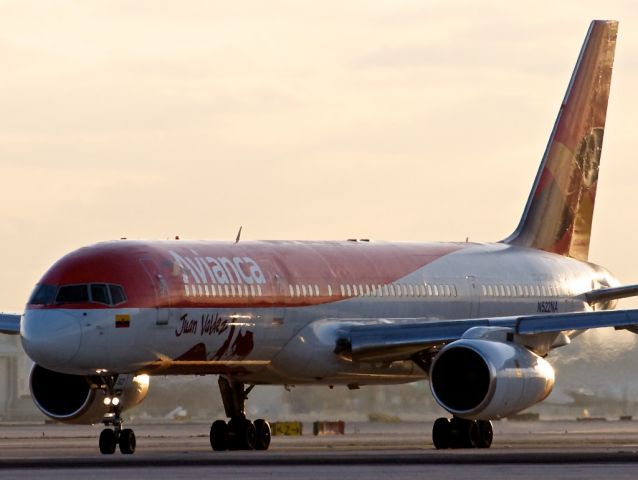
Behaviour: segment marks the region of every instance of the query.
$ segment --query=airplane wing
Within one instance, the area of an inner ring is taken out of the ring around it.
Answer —
[[[633,285],[628,285],[616,287],[612,287],[597,289],[581,294],[590,305],[596,303],[630,297],[638,295],[638,283]]]
[[[21,314],[14,314],[0,313],[0,333],[14,335],[18,335],[20,332],[20,324]]]
[[[439,347],[461,338],[470,329],[476,327],[499,327],[507,329],[513,335],[535,335],[584,330],[593,328],[614,327],[618,329],[635,328],[638,324],[638,310],[611,310],[605,311],[502,317],[483,318],[476,319],[435,321],[423,319],[403,319],[395,321],[387,320],[382,323],[352,325],[342,331],[337,341],[335,352],[358,361],[368,362],[389,361],[408,359],[425,350]]]

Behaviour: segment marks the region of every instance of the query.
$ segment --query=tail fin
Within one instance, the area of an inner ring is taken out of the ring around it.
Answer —
[[[515,245],[539,249],[583,260],[587,260],[588,254],[599,166],[618,25],[617,21],[594,20],[591,24],[574,70],[523,214],[518,227],[504,242]]]

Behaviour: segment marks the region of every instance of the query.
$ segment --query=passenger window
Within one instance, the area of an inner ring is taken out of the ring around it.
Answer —
[[[352,296],[352,293],[351,288],[349,284],[347,284],[346,287],[347,294],[348,296]]]
[[[451,293],[449,285],[445,285],[443,286],[444,290],[444,295],[448,297],[452,296],[451,295]]]
[[[302,296],[307,296],[306,286],[305,285],[301,285]]]
[[[291,298],[292,297],[294,297],[294,289],[293,285],[289,285],[289,290]],[[253,288],[251,284],[251,289]]]
[[[414,296],[414,289],[412,284],[408,285],[409,296]]]
[[[438,285],[432,285],[432,288],[433,296],[439,296],[439,292],[437,286]]]
[[[68,285],[66,286],[62,286],[58,291],[56,299],[56,303],[72,303],[89,302],[88,285]]]
[[[366,296],[370,296],[371,294],[370,287],[367,283],[365,286],[365,292]]]
[[[314,285],[315,295],[315,296],[319,296],[320,294],[318,285]]]

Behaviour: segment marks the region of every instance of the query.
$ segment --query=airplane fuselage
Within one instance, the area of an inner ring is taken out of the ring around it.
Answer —
[[[410,360],[378,364],[353,362],[333,354],[340,326],[414,318],[427,321],[582,311],[592,309],[578,294],[618,282],[602,267],[555,254],[498,243],[381,243],[362,241],[330,242],[242,242],[238,243],[169,241],[119,241],[101,243],[74,251],[56,263],[39,282],[24,315],[21,334],[26,351],[37,364],[71,374],[120,373],[177,374],[229,374],[243,382],[261,384],[363,384],[407,382],[423,378],[425,373]]]

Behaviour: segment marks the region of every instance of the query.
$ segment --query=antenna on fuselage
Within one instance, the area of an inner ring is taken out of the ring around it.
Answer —
[[[240,240],[242,229],[244,227],[240,226],[235,240],[235,244],[237,244]]]

